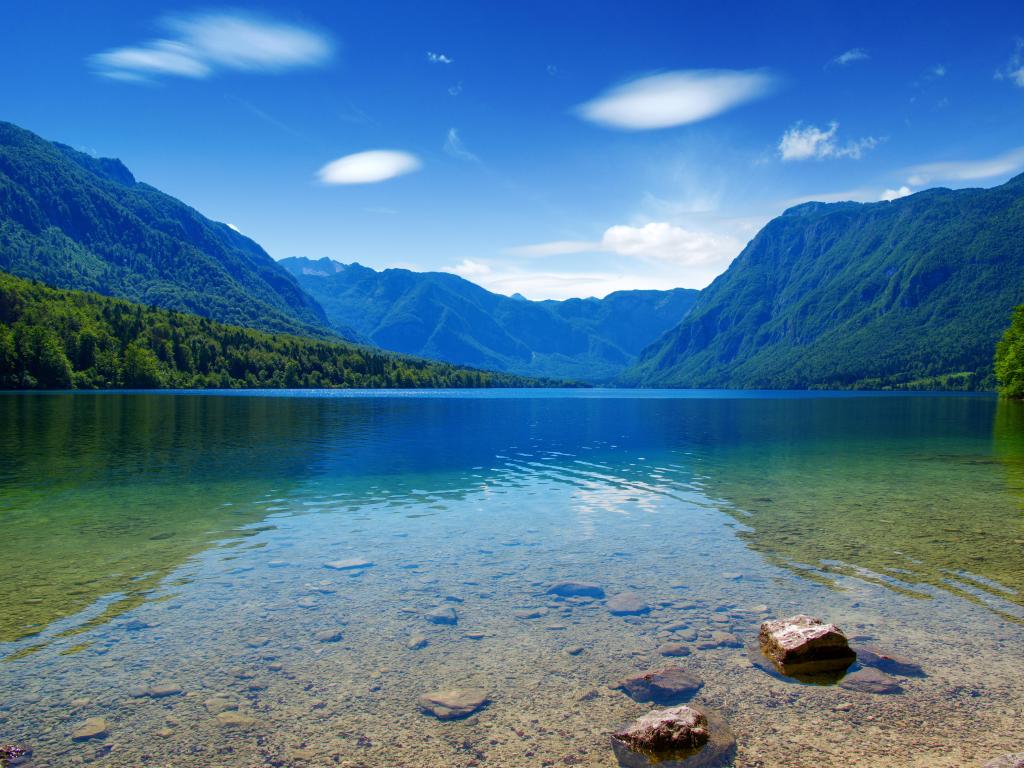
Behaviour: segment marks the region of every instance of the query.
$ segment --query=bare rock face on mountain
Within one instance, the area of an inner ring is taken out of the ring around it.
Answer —
[[[801,614],[791,617],[762,623],[759,638],[762,653],[771,660],[782,674],[790,676],[810,675],[833,672],[841,672],[850,666],[856,658],[844,633],[835,624],[827,624],[820,619]]]

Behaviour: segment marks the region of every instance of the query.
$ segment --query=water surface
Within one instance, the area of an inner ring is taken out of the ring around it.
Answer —
[[[51,394],[0,395],[0,513],[5,535],[0,577],[0,739],[28,742],[35,750],[33,765],[324,766],[615,765],[606,733],[648,709],[609,687],[624,675],[677,663],[705,680],[697,701],[722,713],[738,736],[737,766],[968,765],[1018,748],[1024,683],[1018,664],[1024,644],[1024,410],[988,396],[596,391]],[[903,693],[887,696],[787,683],[755,668],[745,647],[764,617],[812,612],[922,665],[926,677],[899,679]],[[487,688],[492,703],[468,720],[443,723],[419,713],[415,698],[426,691],[467,686]],[[612,616],[602,600],[562,600],[544,594],[549,584],[566,579],[599,582],[609,594],[635,591],[651,608],[640,616]],[[88,717],[105,717],[108,736],[75,743],[70,734]],[[457,625],[432,625],[425,616],[438,606],[456,609]],[[668,642],[686,643],[692,655],[667,660],[656,649]],[[180,687],[182,693],[161,698],[138,694],[159,682]],[[337,572],[324,564],[355,557],[373,565]],[[340,629],[342,640],[323,643],[315,637],[326,629]],[[409,640],[422,634],[427,647],[411,650]],[[738,641],[712,647],[725,631]]]

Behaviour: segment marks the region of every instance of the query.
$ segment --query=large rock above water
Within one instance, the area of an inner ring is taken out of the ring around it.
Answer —
[[[696,750],[706,744],[709,738],[708,720],[704,714],[685,705],[654,711],[640,717],[625,729],[614,734],[614,738],[623,742],[633,750],[650,753],[685,750]]]
[[[663,669],[651,671],[626,678],[618,683],[615,687],[624,692],[632,699],[639,702],[652,702],[658,704],[677,704],[694,696],[703,687],[703,682],[679,667],[668,667]]]
[[[570,581],[556,583],[547,589],[546,594],[564,597],[581,597],[604,598],[605,594],[604,589],[596,584]]]
[[[761,651],[776,665],[780,672],[787,675],[805,675],[845,670],[854,660],[855,656],[844,633],[835,624],[827,624],[820,619],[801,614],[792,617],[761,623],[759,638]]]
[[[467,717],[484,707],[488,703],[489,698],[486,690],[478,688],[467,688],[432,692],[425,694],[419,698],[418,705],[421,711],[442,720],[453,720]]]

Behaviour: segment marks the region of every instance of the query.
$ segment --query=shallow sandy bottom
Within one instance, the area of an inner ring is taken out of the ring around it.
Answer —
[[[357,504],[321,496],[314,514],[272,516],[274,527],[236,545],[211,550],[181,568],[144,606],[107,624],[62,638],[52,628],[45,648],[0,666],[0,737],[29,742],[39,768],[73,765],[190,767],[323,766],[614,766],[608,733],[651,708],[611,688],[619,678],[640,670],[678,664],[705,681],[695,701],[722,713],[738,737],[737,766],[971,766],[1021,748],[1024,696],[1022,625],[939,590],[923,600],[850,578],[834,590],[767,563],[732,536],[729,518],[697,494],[678,487],[671,494],[622,479],[569,484],[547,476],[529,484],[492,484],[456,498],[420,492],[415,501],[364,500]],[[904,693],[886,696],[784,682],[753,667],[743,648],[697,649],[715,631],[729,631],[745,642],[755,637],[761,619],[797,612],[812,612],[923,666],[927,678],[900,678]],[[418,712],[416,698],[427,691],[472,685],[487,688],[493,700],[465,721],[442,722]],[[567,579],[599,582],[609,594],[635,589],[652,608],[645,616],[610,616],[604,601],[548,597],[547,586]],[[77,744],[70,735],[84,719],[98,716],[108,720],[108,736]],[[688,629],[698,634],[688,658],[659,657],[657,646],[686,637]],[[164,698],[134,697],[132,689],[172,681],[183,693]],[[424,615],[437,606],[452,606],[460,617],[456,626],[433,626]],[[374,565],[351,572],[327,570],[326,561],[362,557]],[[237,706],[243,725],[224,725],[214,714],[222,706]],[[315,633],[340,627],[340,642],[318,642]],[[428,647],[410,651],[407,640],[422,633]],[[542,608],[539,618],[515,618],[516,610]]]

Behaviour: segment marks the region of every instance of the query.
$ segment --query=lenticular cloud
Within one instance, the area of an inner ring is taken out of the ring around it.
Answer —
[[[668,72],[637,79],[614,88],[593,100],[578,107],[578,112],[584,119],[610,127],[625,130],[647,130],[664,128],[702,121],[748,101],[767,95],[775,85],[775,79],[765,71],[711,70],[690,70]]]
[[[319,179],[326,184],[339,185],[371,183],[380,182],[418,170],[422,164],[416,156],[402,151],[390,150],[372,150],[344,156],[323,166],[318,173]]]

